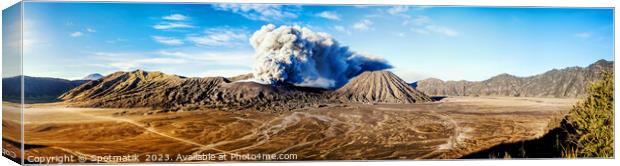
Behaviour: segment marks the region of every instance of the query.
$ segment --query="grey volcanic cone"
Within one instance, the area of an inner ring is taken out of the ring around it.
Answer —
[[[359,75],[337,90],[335,96],[337,98],[344,102],[361,102],[366,103],[370,102],[383,103],[416,103],[432,101],[431,97],[409,86],[410,85],[390,71],[368,71]]]

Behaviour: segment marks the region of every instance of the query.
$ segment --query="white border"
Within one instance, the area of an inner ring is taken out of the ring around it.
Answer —
[[[238,3],[287,3],[310,4],[367,4],[390,5],[396,4],[417,5],[461,6],[491,6],[546,7],[608,7],[615,8],[619,2],[612,0],[433,0],[355,0],[331,0],[328,2],[319,2],[319,0],[107,0],[65,0],[68,1],[108,2],[131,2],[160,3],[164,2],[169,3],[204,3],[215,2]],[[618,159],[609,160],[593,159],[581,159],[577,160],[571,159],[556,159],[552,160],[542,159],[516,160],[488,160],[448,160],[444,161],[438,160],[408,161],[401,161],[397,160],[391,161],[345,162],[334,162],[312,161],[290,162],[270,163],[266,162],[256,163],[217,163],[212,165],[256,165],[260,166],[273,165],[296,165],[300,166],[319,165],[331,166],[352,165],[369,165],[373,166],[396,165],[428,165],[432,166],[443,165],[450,165],[495,166],[500,165],[513,166],[529,166],[533,165],[558,166],[576,165],[581,166],[604,166],[619,165]],[[20,0],[0,0],[0,8],[5,9],[19,1]],[[13,162],[1,156],[0,165],[18,165]],[[183,165],[196,165],[194,164],[153,164],[156,165],[172,165],[176,166]],[[619,21],[617,11],[614,14],[614,22]],[[615,128],[618,128],[618,118],[615,118]],[[614,49],[619,47],[618,43],[614,41]],[[614,33],[614,40],[618,38],[618,34]],[[616,145],[619,142],[618,136],[615,138]],[[615,86],[617,88],[620,83],[616,80]],[[40,1],[59,1],[57,0],[37,0]],[[619,155],[616,146],[615,155]],[[618,30],[614,25],[614,32]],[[617,74],[620,69],[615,68]],[[615,98],[619,98],[616,92]],[[613,61],[617,62],[615,57]],[[138,165],[146,165],[144,164],[135,164]]]

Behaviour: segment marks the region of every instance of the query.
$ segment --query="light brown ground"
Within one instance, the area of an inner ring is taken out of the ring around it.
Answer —
[[[164,154],[160,161],[177,161],[177,155],[204,154],[290,154],[289,158],[296,155],[296,160],[419,159],[456,158],[502,143],[536,138],[541,136],[547,131],[549,123],[562,117],[577,100],[574,99],[487,97],[457,97],[444,99],[438,102],[419,104],[388,104],[374,105],[352,104],[335,104],[278,114],[245,111],[231,112],[209,110],[177,112],[159,112],[148,109],[123,109],[69,108],[60,103],[27,105],[25,113],[25,130],[26,156],[55,156],[64,154],[90,157],[96,156],[138,154],[143,162],[148,154]],[[3,110],[4,117],[11,117],[19,112],[10,110]],[[3,119],[4,128],[17,126],[13,122]],[[14,135],[3,133],[3,139],[16,140]]]

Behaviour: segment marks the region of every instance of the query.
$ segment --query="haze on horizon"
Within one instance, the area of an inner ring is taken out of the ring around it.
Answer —
[[[24,19],[24,75],[77,79],[92,73],[108,74],[118,71],[129,71],[139,69],[193,77],[216,76],[233,76],[251,72],[254,53],[249,38],[264,25],[296,25],[329,34],[342,45],[361,54],[382,57],[394,67],[391,71],[409,82],[431,77],[447,80],[483,80],[502,73],[507,73],[519,76],[530,76],[550,70],[574,66],[586,66],[600,59],[613,60],[613,10],[606,8],[516,8],[466,7],[374,6],[218,4],[63,3],[47,2],[26,2]]]

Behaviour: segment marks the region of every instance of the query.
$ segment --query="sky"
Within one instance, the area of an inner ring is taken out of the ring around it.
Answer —
[[[21,59],[21,41],[21,35],[20,37],[22,27],[21,16],[22,16],[20,11],[21,7],[19,3],[15,5],[3,10],[2,13],[2,42],[3,40],[2,49],[2,72],[3,78],[7,77],[11,77],[21,75],[21,65],[20,67]]]
[[[92,73],[108,74],[118,71],[129,71],[140,69],[192,77],[219,76],[233,76],[251,72],[254,54],[249,39],[255,31],[268,24],[307,27],[314,31],[327,33],[340,43],[361,54],[383,57],[394,67],[391,71],[409,82],[431,77],[447,80],[462,80],[479,81],[504,73],[520,76],[528,76],[542,73],[549,70],[575,66],[586,66],[600,59],[614,60],[613,47],[613,10],[609,8],[526,8],[403,6],[348,6],[326,5],[211,4],[102,3],[28,2],[24,5],[24,75],[73,79],[78,79]]]

